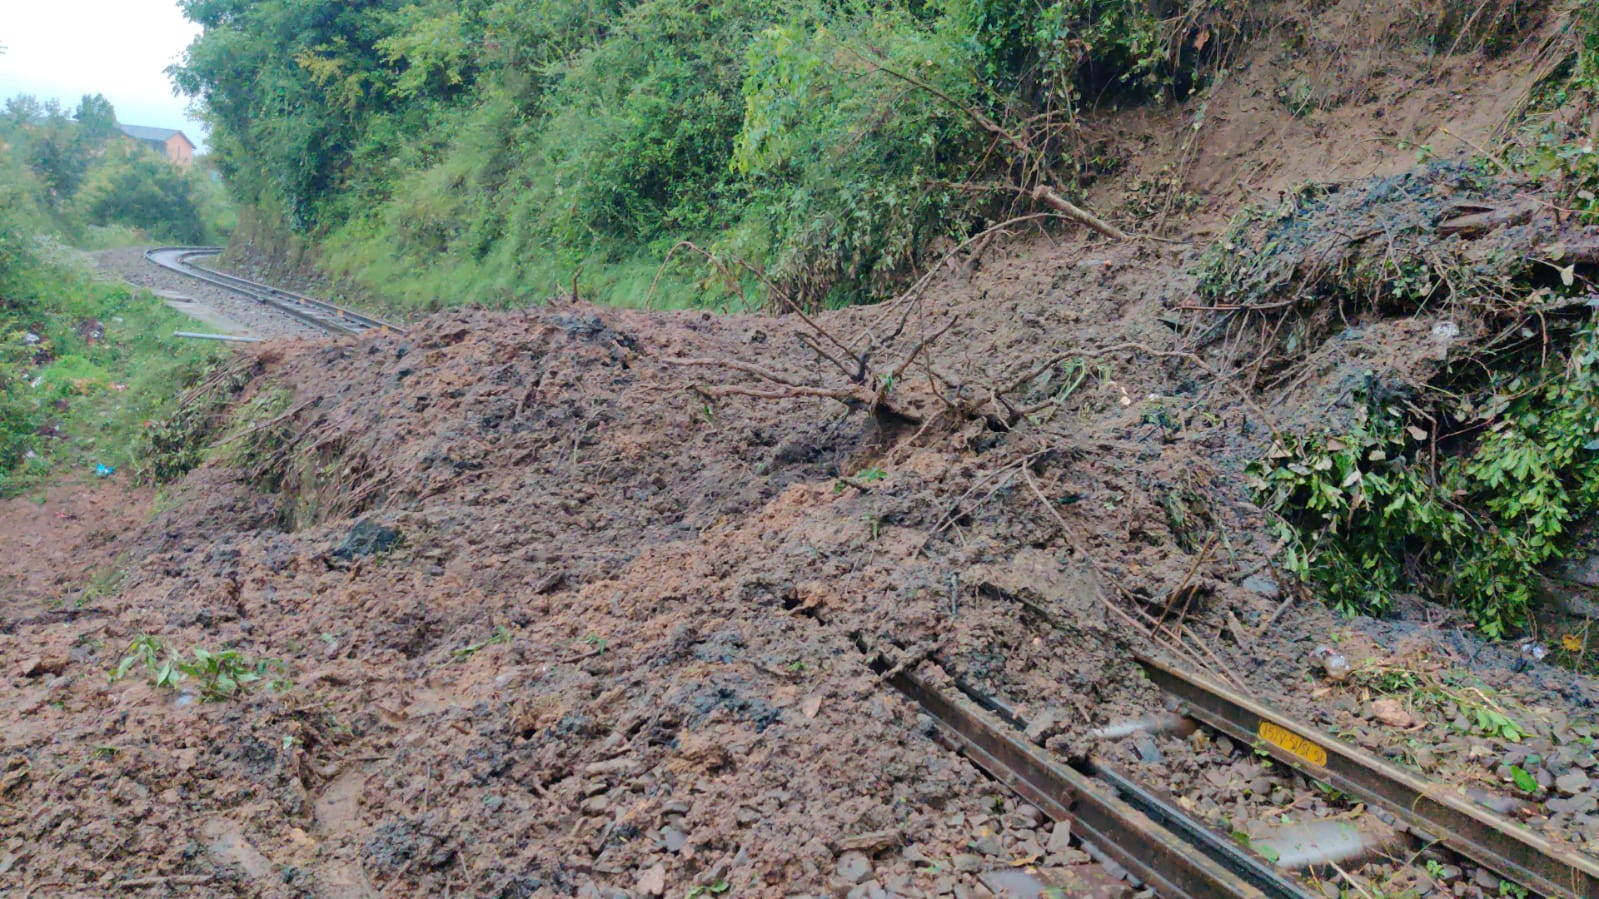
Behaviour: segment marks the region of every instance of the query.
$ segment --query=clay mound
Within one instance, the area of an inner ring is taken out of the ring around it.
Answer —
[[[1275,412],[1218,358],[1194,355],[1199,250],[1162,241],[1114,245],[1048,237],[942,263],[924,289],[880,307],[782,318],[632,313],[574,305],[523,313],[448,312],[416,323],[409,333],[263,349],[256,372],[189,424],[209,447],[206,461],[159,503],[166,510],[118,543],[132,566],[120,591],[0,628],[12,688],[0,701],[0,876],[35,889],[109,893],[131,879],[172,895],[662,895],[891,890],[901,895],[950,894],[979,870],[1025,860],[1056,870],[1082,857],[927,732],[929,722],[881,683],[884,671],[914,665],[1046,723],[1035,736],[1065,755],[1085,748],[1087,728],[1158,703],[1127,663],[1127,641],[1161,643],[1191,663],[1300,710],[1323,706],[1304,658],[1338,624],[1276,577],[1259,511],[1248,504],[1241,471],[1267,448]],[[1436,83],[1394,76],[1326,122],[1283,107],[1270,93],[1288,58],[1219,86],[1204,129],[1163,121],[1193,110],[1135,113],[1214,198],[1211,219],[1225,220],[1225,196],[1410,162],[1365,132],[1383,113],[1419,141],[1457,107],[1479,138],[1512,102],[1526,59],[1498,58],[1484,73],[1448,72]],[[253,681],[233,699],[208,703],[203,676],[156,685],[164,655],[229,647]],[[1520,686],[1527,701],[1588,705],[1591,684],[1553,695],[1547,671]],[[163,641],[152,671],[135,655],[124,678],[107,680],[143,634]],[[1491,781],[1474,748],[1441,774]],[[1361,704],[1344,696],[1322,723],[1349,728]]]
[[[20,777],[2,829],[49,848],[28,863],[67,879],[93,871],[103,885],[149,870],[216,876],[209,888],[278,895],[279,886],[245,886],[261,867],[282,872],[282,892],[392,890],[430,896],[453,886],[496,896],[571,892],[590,882],[631,888],[642,871],[662,864],[670,884],[825,885],[850,847],[880,859],[882,875],[933,890],[938,869],[913,870],[916,852],[947,859],[977,840],[1041,854],[1048,833],[994,817],[996,791],[963,761],[931,746],[913,708],[884,690],[869,664],[876,653],[909,665],[936,651],[980,682],[1033,684],[1035,704],[1070,704],[1075,732],[1122,694],[1106,610],[1069,554],[1007,549],[1054,543],[1057,525],[1023,483],[1056,493],[1073,453],[1056,435],[1007,433],[999,406],[960,414],[910,378],[895,391],[893,416],[820,398],[708,397],[749,378],[730,367],[689,380],[668,358],[750,359],[783,379],[837,385],[797,333],[816,334],[803,321],[643,315],[574,307],[531,314],[448,313],[407,335],[267,351],[206,464],[134,543],[151,553],[93,616],[50,630],[43,649],[73,676],[11,700],[5,750]],[[266,676],[244,697],[208,704],[195,677],[159,690],[141,670],[108,686],[102,675],[146,632],[175,652],[232,647]],[[1010,307],[991,303],[953,327],[929,358],[976,381],[1031,370],[1037,357],[961,359],[974,341],[1025,346],[1048,321],[1005,329]],[[1016,591],[1079,616],[1072,649],[1043,641],[1014,616]],[[85,795],[110,795],[139,827],[71,811]],[[896,359],[925,343],[925,310],[879,351]],[[284,413],[239,417],[270,392],[286,393]],[[877,322],[882,310],[830,319],[839,334]],[[1083,393],[1113,411],[1125,387]]]
[[[1260,407],[1205,376],[1160,314],[1192,296],[1191,251],[1070,246],[994,263],[968,286],[949,283],[936,298],[806,320],[641,314],[569,306],[525,314],[464,311],[437,316],[410,333],[267,349],[211,435],[210,460],[185,480],[161,515],[127,540],[139,557],[119,595],[0,637],[7,658],[38,658],[3,700],[7,850],[34,882],[114,884],[143,876],[181,877],[167,886],[224,895],[542,895],[734,884],[755,893],[842,887],[858,876],[912,895],[954,888],[950,875],[1029,858],[1048,870],[1080,861],[967,763],[929,740],[927,722],[881,683],[881,672],[913,664],[1047,723],[1037,736],[1065,755],[1083,750],[1087,728],[1157,703],[1128,665],[1123,636],[1165,619],[1160,637],[1195,664],[1279,694],[1328,622],[1314,607],[1284,615],[1257,512],[1244,501],[1238,473],[1270,437]],[[259,680],[231,700],[207,703],[204,678],[191,675],[166,688],[136,659],[123,679],[105,678],[146,633],[180,656],[229,647]],[[852,372],[828,337],[872,356]],[[1042,628],[1028,605],[1063,625]]]

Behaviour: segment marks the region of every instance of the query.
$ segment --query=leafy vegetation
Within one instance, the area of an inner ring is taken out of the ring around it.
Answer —
[[[36,231],[52,233],[71,244],[87,248],[154,242],[197,244],[223,241],[237,217],[223,187],[203,161],[187,172],[173,165],[162,155],[120,134],[114,109],[102,95],[85,96],[72,113],[53,100],[42,102],[25,93],[8,99],[0,116],[0,176],[12,189],[13,212]]]
[[[113,682],[123,679],[136,669],[143,669],[156,687],[176,689],[185,681],[193,680],[202,701],[221,701],[235,698],[247,692],[257,683],[265,681],[268,687],[279,688],[285,683],[278,675],[282,666],[268,661],[247,662],[236,650],[213,651],[198,647],[193,648],[189,657],[169,651],[162,640],[150,635],[141,635],[130,644],[124,657],[109,676]]]
[[[65,251],[41,240],[0,197],[0,495],[13,493],[52,472],[68,468],[92,473],[100,467],[141,476],[156,476],[163,457],[148,452],[148,422],[161,418],[175,391],[199,378],[219,353],[215,348],[175,338],[172,333],[187,321],[148,293],[96,281],[65,258]]]
[[[1369,661],[1354,668],[1350,674],[1353,683],[1376,694],[1401,697],[1414,708],[1440,717],[1462,732],[1518,743],[1533,733],[1517,720],[1506,706],[1480,683],[1456,673]]]
[[[542,297],[573,283],[584,297],[637,305],[653,294],[664,305],[834,304],[873,298],[901,283],[939,237],[960,238],[1029,202],[1017,190],[1048,180],[1069,192],[1087,170],[1076,117],[1097,103],[1139,102],[1189,90],[1237,29],[1237,0],[1177,0],[1157,6],[1131,0],[1065,0],[1021,6],[984,0],[777,3],[772,0],[717,0],[696,5],[598,0],[365,0],[185,0],[186,15],[206,28],[174,73],[181,87],[206,102],[219,169],[268,232],[293,232],[324,247],[323,263],[384,295],[424,309],[462,301],[506,303]],[[1019,138],[1009,143],[985,121]]]
[[[1504,636],[1526,624],[1543,563],[1561,557],[1576,522],[1599,511],[1599,319],[1579,294],[1589,289],[1555,251],[1543,268],[1558,271],[1558,283],[1538,285],[1512,253],[1487,257],[1500,268],[1457,269],[1439,253],[1426,254],[1409,244],[1389,247],[1378,265],[1356,256],[1317,289],[1341,294],[1359,291],[1364,309],[1414,310],[1445,295],[1495,322],[1490,334],[1535,314],[1544,342],[1521,352],[1472,348],[1429,384],[1369,389],[1352,426],[1335,433],[1285,434],[1251,470],[1252,486],[1262,504],[1277,515],[1286,567],[1346,612],[1384,613],[1396,593],[1412,591],[1462,606],[1487,636]],[[1574,25],[1575,49],[1561,75],[1550,83],[1502,158],[1479,158],[1474,167],[1533,178],[1580,222],[1598,222],[1599,163],[1585,121],[1599,90],[1599,11],[1589,5]],[[1235,296],[1278,282],[1286,269],[1238,254],[1217,253],[1201,284],[1210,296]],[[1285,206],[1281,214],[1319,199],[1308,192]],[[1285,329],[1292,339],[1303,339],[1303,330]],[[1541,310],[1565,308],[1552,319]]]
[[[515,635],[504,623],[496,626],[490,636],[482,640],[452,651],[452,658],[457,661],[463,661],[491,645],[507,644],[513,641]]]
[[[1563,537],[1574,520],[1599,510],[1599,328],[1589,324],[1566,359],[1556,359],[1539,372],[1503,377],[1495,386],[1488,415],[1492,423],[1465,451],[1439,456],[1432,452],[1432,434],[1408,422],[1400,408],[1369,401],[1364,420],[1344,435],[1286,436],[1267,458],[1252,467],[1253,485],[1266,507],[1278,514],[1287,568],[1324,591],[1329,601],[1345,611],[1380,613],[1389,609],[1394,592],[1410,590],[1451,598],[1472,615],[1485,634],[1501,637],[1523,623],[1532,600],[1537,566],[1558,555]]]

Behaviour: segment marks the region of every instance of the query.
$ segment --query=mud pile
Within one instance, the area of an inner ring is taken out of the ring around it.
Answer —
[[[1,636],[14,659],[23,640],[37,659],[5,700],[9,857],[35,883],[114,883],[154,872],[213,878],[206,888],[278,895],[401,892],[523,895],[604,886],[650,892],[655,865],[674,892],[726,882],[757,891],[820,888],[842,875],[936,893],[955,872],[1024,857],[1055,866],[1081,861],[1025,814],[1006,820],[999,789],[930,741],[914,710],[882,688],[871,661],[910,664],[936,654],[978,683],[1005,684],[1020,703],[1070,704],[1072,733],[1129,699],[1105,606],[1060,540],[1059,509],[1090,505],[1118,524],[1089,528],[1098,546],[1153,528],[1121,459],[1095,460],[1067,420],[1005,431],[985,414],[951,420],[926,376],[907,375],[894,392],[897,419],[814,398],[706,397],[713,387],[745,379],[737,368],[706,369],[701,387],[668,358],[752,359],[786,379],[824,382],[800,320],[646,315],[576,307],[526,314],[448,313],[405,335],[266,350],[237,411],[270,393],[287,394],[287,412],[238,417],[212,438],[219,448],[128,546],[134,564],[120,593],[82,612]],[[1054,304],[1035,312],[993,301],[963,312],[924,356],[960,394],[1029,372],[1085,308]],[[209,703],[198,676],[161,688],[141,665],[109,685],[106,677],[145,633],[180,655],[229,647],[264,676],[236,700]],[[1125,420],[1143,471],[1159,470],[1160,440],[1122,404],[1137,380],[1082,387],[1081,404]],[[1055,272],[1062,294],[1085,282],[1108,305],[1144,267],[1102,259]],[[1015,616],[1014,593],[1058,605],[1078,631],[1046,642]],[[910,353],[948,309],[924,307],[880,351],[889,358]],[[876,327],[884,309],[837,315],[825,327],[840,335]],[[1146,550],[1119,562],[1135,580],[1169,554],[1146,537]]]
[[[249,357],[225,416],[199,416],[209,460],[158,500],[155,518],[112,541],[128,568],[115,588],[66,593],[59,578],[30,576],[27,602],[0,614],[0,890],[81,895],[434,896],[983,895],[984,871],[1022,864],[1067,883],[1086,857],[930,734],[931,723],[882,682],[903,666],[1002,702],[1036,725],[1032,737],[1067,756],[1087,749],[1089,728],[1160,705],[1126,651],[1152,646],[1399,758],[1421,732],[1437,744],[1428,773],[1502,787],[1509,740],[1461,736],[1445,719],[1392,726],[1369,681],[1328,683],[1309,666],[1310,651],[1339,637],[1353,664],[1404,665],[1438,679],[1470,667],[1516,706],[1530,741],[1553,757],[1593,734],[1591,682],[1475,643],[1454,619],[1420,603],[1400,623],[1339,622],[1273,571],[1271,538],[1242,481],[1282,423],[1373,370],[1411,378],[1437,371],[1423,313],[1374,304],[1344,318],[1308,299],[1303,311],[1319,342],[1283,357],[1267,318],[1232,316],[1217,343],[1195,339],[1245,298],[1200,296],[1205,248],[1155,240],[1120,245],[1049,236],[941,267],[930,288],[878,307],[781,318],[639,313],[563,304],[531,312],[452,311],[417,322],[406,334],[271,345]],[[1261,144],[1272,120],[1302,136],[1313,126],[1285,110],[1243,115],[1277,68],[1243,69],[1242,89],[1217,94],[1214,120],[1184,152],[1213,163],[1194,180],[1235,187],[1235,144],[1263,155],[1260,183],[1282,188],[1354,151],[1361,168],[1397,166],[1354,129],[1304,162]],[[1263,775],[1245,747],[1189,746],[1147,765],[1212,785],[1195,807],[1259,818],[1274,801],[1320,802],[1305,783],[1235,803],[1228,792]],[[1478,91],[1464,112],[1491,125],[1517,70],[1509,59],[1482,76],[1447,73],[1425,91],[1397,78],[1336,113],[1347,124],[1414,92],[1403,120],[1432,122],[1465,82]],[[1326,220],[1393,221],[1373,192],[1323,195],[1317,226],[1254,256],[1277,292],[1328,253]],[[1583,788],[1555,826],[1572,842],[1599,834]],[[1514,757],[1537,777],[1560,778],[1592,760],[1574,751],[1553,767]],[[1505,205],[1492,186],[1466,201]],[[1245,365],[1277,354],[1261,379]],[[1447,206],[1440,191],[1416,222]],[[174,654],[190,671],[162,674]]]
[[[1271,437],[1269,412],[1231,381],[1216,379],[1165,318],[1193,300],[1195,251],[1077,245],[993,264],[968,284],[950,282],[935,297],[805,319],[645,314],[567,305],[528,313],[448,312],[401,334],[265,348],[242,364],[256,373],[207,437],[211,458],[164,501],[165,510],[121,543],[133,564],[117,594],[8,626],[0,638],[15,689],[3,697],[6,864],[32,884],[113,886],[153,875],[159,889],[255,895],[657,894],[734,885],[752,894],[859,889],[940,894],[1014,861],[1066,878],[1084,857],[929,735],[929,722],[882,684],[882,673],[909,665],[1003,702],[1039,725],[1033,737],[1068,756],[1085,750],[1087,729],[1159,704],[1129,665],[1125,641],[1162,643],[1191,663],[1305,710],[1321,706],[1304,659],[1335,625],[1317,606],[1295,605],[1270,568],[1265,530],[1238,477]],[[193,653],[236,651],[226,676],[257,679],[221,702]],[[191,665],[189,675],[165,684],[159,667],[172,653]],[[1494,777],[1474,750],[1449,770]],[[1371,713],[1355,697],[1332,720]]]

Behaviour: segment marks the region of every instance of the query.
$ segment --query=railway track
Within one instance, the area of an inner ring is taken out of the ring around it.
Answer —
[[[403,332],[402,328],[336,304],[194,265],[192,259],[220,255],[222,249],[211,247],[158,247],[145,252],[145,258],[152,264],[251,299],[318,329],[336,335],[353,335],[375,330]]]
[[[1396,827],[1384,839],[1340,820],[1284,829],[1283,835],[1242,843],[1208,828],[1165,797],[1159,785],[1146,786],[1093,755],[1062,760],[1025,737],[1028,722],[997,698],[979,694],[956,677],[953,688],[938,686],[911,670],[898,671],[879,659],[875,664],[890,684],[934,719],[941,741],[1078,837],[1094,857],[1119,865],[1163,899],[1222,897],[1301,899],[1324,896],[1295,875],[1300,870],[1335,871],[1407,841],[1413,851],[1438,846],[1541,895],[1569,899],[1599,899],[1599,862],[1550,842],[1469,799],[1453,785],[1432,782],[1297,721],[1209,679],[1150,655],[1136,659],[1153,684],[1178,704],[1179,712],[1099,729],[1105,739],[1185,727],[1206,727],[1368,805]]]

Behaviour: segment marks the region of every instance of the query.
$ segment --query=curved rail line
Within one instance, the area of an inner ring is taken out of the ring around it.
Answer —
[[[192,265],[191,260],[199,257],[219,255],[223,249],[215,247],[158,247],[145,251],[145,259],[155,265],[249,298],[320,330],[337,335],[353,335],[375,330],[403,333],[404,329],[339,305],[250,280]]]

